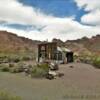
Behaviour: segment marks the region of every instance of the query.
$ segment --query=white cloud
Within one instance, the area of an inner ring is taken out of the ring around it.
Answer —
[[[28,29],[28,31],[20,30],[15,29],[6,27],[0,27],[0,30],[7,30],[8,32],[12,32],[18,34],[16,35],[22,36],[35,40],[44,40],[48,39],[50,41],[53,39],[51,38],[56,38],[61,39],[65,41],[70,39],[71,40],[79,38],[86,36],[90,37],[96,35],[96,34],[100,34],[100,30],[99,27],[93,27],[80,25],[79,23],[75,22],[71,21],[73,22],[71,22],[68,24],[66,24],[62,26],[58,25],[59,26],[53,26],[55,27],[51,26],[45,27],[42,31],[34,30],[29,31]]]
[[[90,11],[96,9],[100,9],[100,0],[75,0],[75,1],[80,8],[85,6],[85,10],[88,11]]]
[[[52,38],[59,38],[63,40],[71,39],[75,39],[80,38],[84,36],[86,36],[90,37],[96,34],[100,34],[100,32],[99,27],[94,26],[90,26],[82,25],[76,21],[75,21],[73,17],[67,18],[60,18],[49,15],[47,15],[39,11],[34,8],[27,6],[24,5],[20,3],[16,0],[0,0],[0,20],[1,22],[14,23],[26,25],[34,25],[38,28],[41,28],[41,30],[35,29],[37,30],[21,30],[10,28],[9,28],[6,26],[0,26],[0,30],[5,30],[16,33],[17,34],[21,36],[23,36],[36,40],[45,40],[47,39],[52,40]]]
[[[12,23],[27,24],[32,24],[32,18],[31,20],[33,13],[33,9],[30,7],[25,7],[21,4],[19,3],[15,0],[0,0],[0,20],[3,21],[1,20],[8,22],[8,23]]]
[[[85,11],[89,11],[89,13],[84,15],[84,17],[83,15],[81,19],[82,23],[93,25],[99,26],[98,25],[100,26],[100,0],[75,0],[77,4],[79,7],[80,8],[84,7],[85,5]]]
[[[100,25],[100,10],[96,10],[94,11],[93,11],[85,15],[81,18],[81,21],[84,23],[94,25],[98,25],[96,26]]]

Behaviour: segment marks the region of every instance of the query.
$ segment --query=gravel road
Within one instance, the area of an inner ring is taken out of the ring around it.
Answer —
[[[23,100],[100,100],[100,70],[98,69],[96,69],[92,66],[87,64],[77,63],[71,63],[73,64],[60,65],[60,70],[58,71],[64,73],[64,76],[61,78],[57,78],[53,80],[41,79],[33,79],[24,75],[25,74],[13,74],[0,72],[0,90],[5,90],[10,92],[11,93],[22,97]]]

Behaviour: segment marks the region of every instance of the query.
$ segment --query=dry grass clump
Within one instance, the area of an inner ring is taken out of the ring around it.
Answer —
[[[0,91],[0,100],[22,100],[21,97],[17,96],[14,96],[5,91]]]
[[[33,67],[31,72],[31,76],[35,78],[41,78],[46,77],[47,73],[48,75],[49,68],[48,64],[39,64]]]

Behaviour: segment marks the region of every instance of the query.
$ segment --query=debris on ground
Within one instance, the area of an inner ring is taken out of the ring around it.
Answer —
[[[74,68],[74,66],[69,66],[70,68]]]

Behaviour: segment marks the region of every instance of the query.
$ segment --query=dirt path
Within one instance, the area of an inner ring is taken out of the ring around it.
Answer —
[[[20,96],[24,99],[22,100],[100,100],[100,70],[98,69],[96,69],[90,65],[78,63],[74,63],[72,64],[64,65],[60,65],[60,72],[63,72],[64,74],[65,75],[61,78],[58,78],[53,80],[41,79],[32,79],[21,74],[14,74],[4,73],[0,72],[0,90],[4,89],[10,92]],[[73,66],[73,68],[68,67],[70,66]]]

